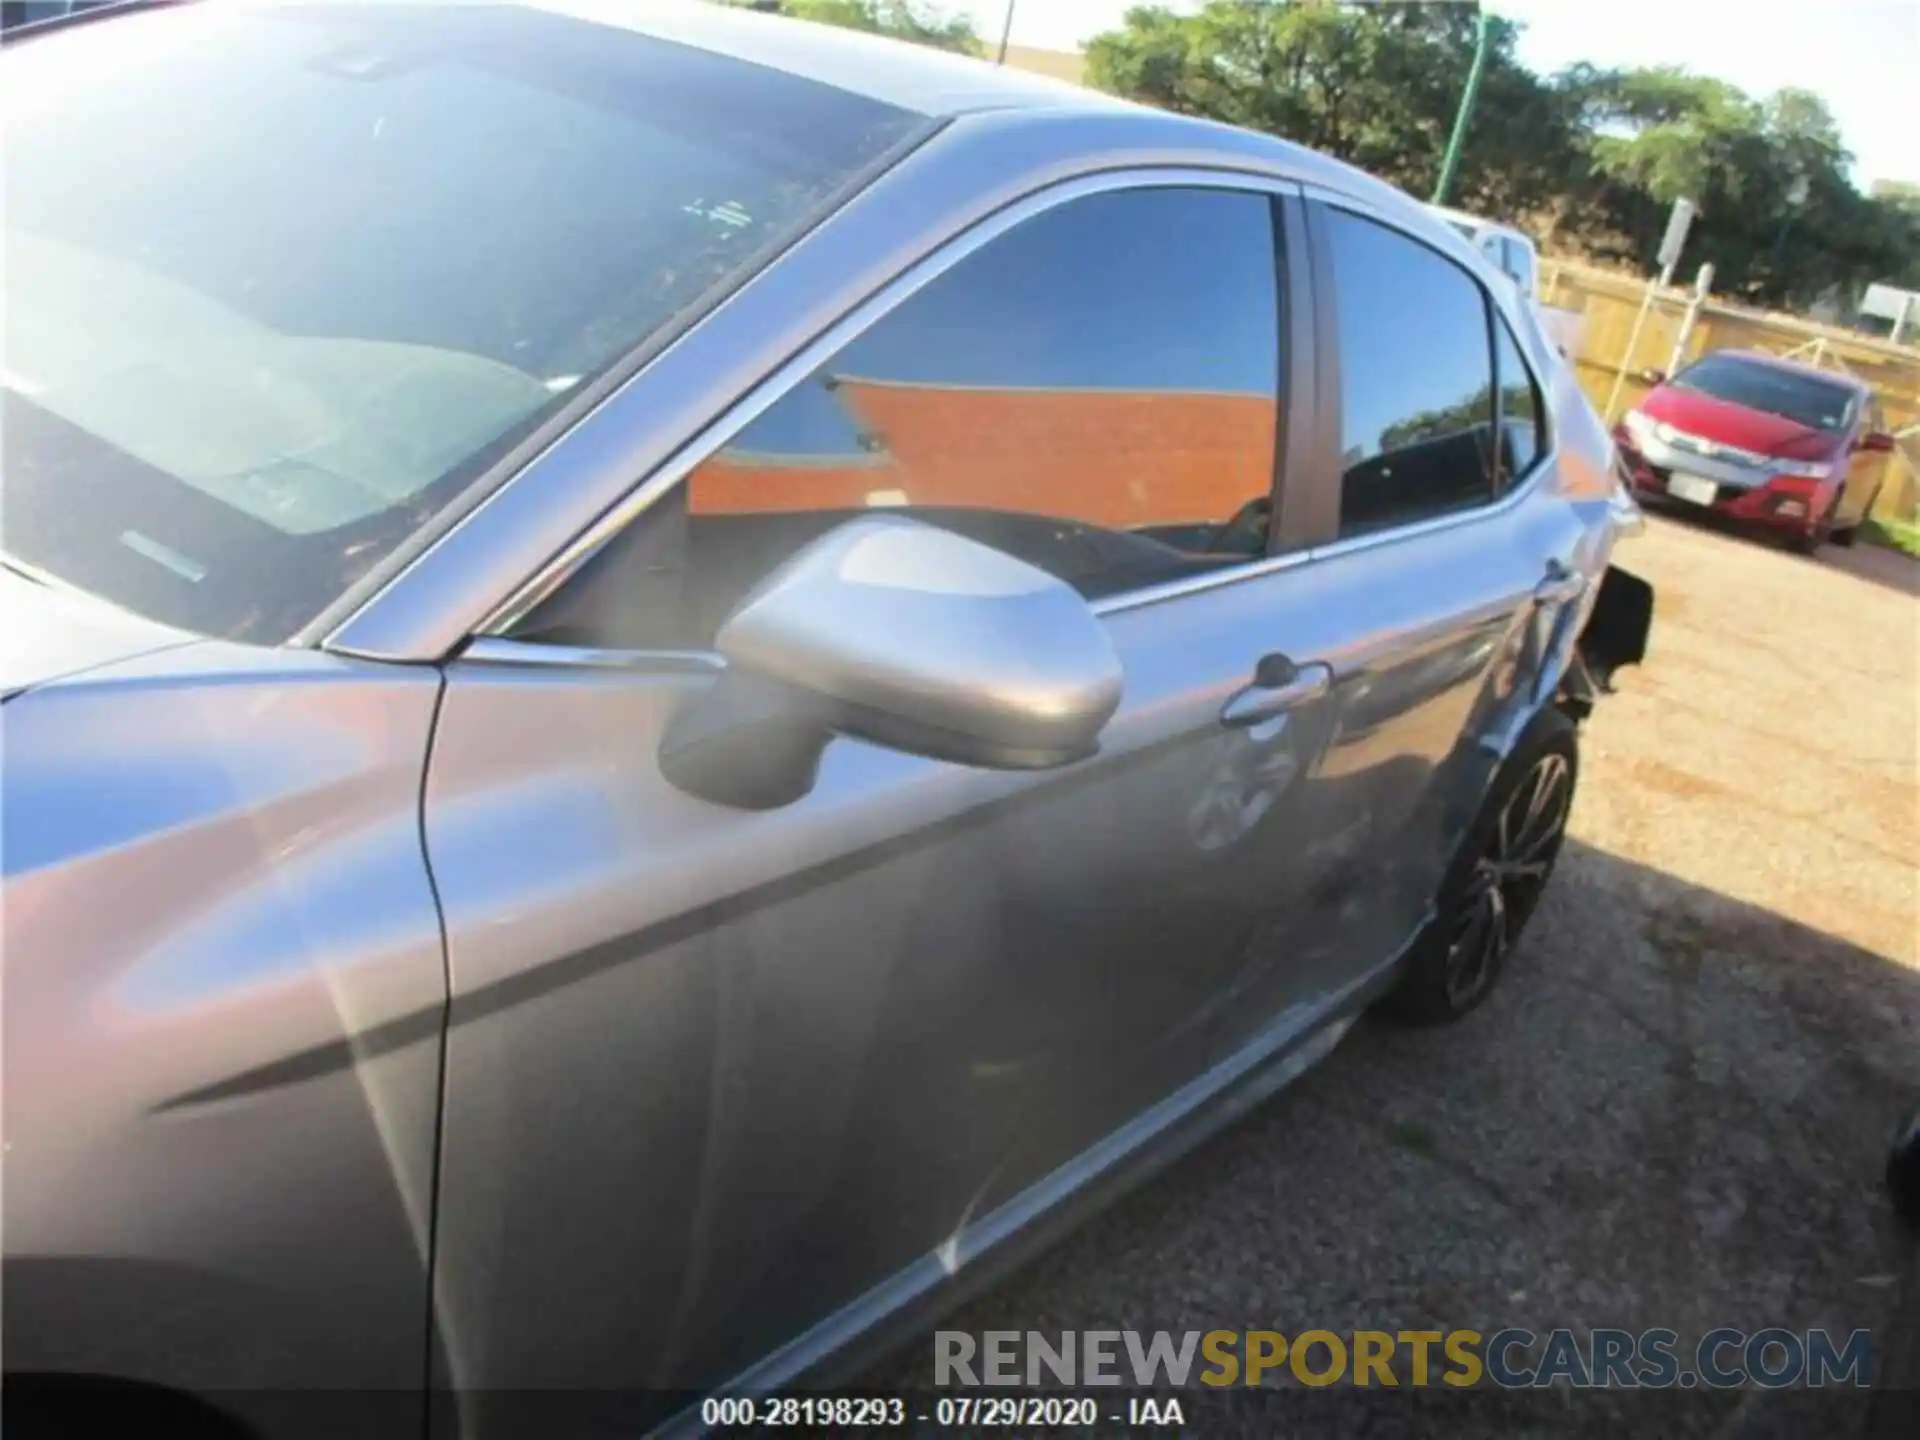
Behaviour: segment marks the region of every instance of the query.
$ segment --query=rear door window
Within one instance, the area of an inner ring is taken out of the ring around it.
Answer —
[[[1543,402],[1536,382],[1522,357],[1519,343],[1502,315],[1494,311],[1495,358],[1500,424],[1499,485],[1503,490],[1530,471],[1544,450],[1546,429]]]
[[[1330,206],[1323,211],[1332,255],[1340,368],[1342,469],[1339,532],[1344,537],[1412,523],[1488,502],[1496,490],[1494,383],[1487,297],[1476,281],[1457,265],[1400,231]]]

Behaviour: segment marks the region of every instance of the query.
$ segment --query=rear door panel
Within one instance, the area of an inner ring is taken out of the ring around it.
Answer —
[[[1337,263],[1327,201],[1307,200],[1327,402],[1323,446],[1309,472],[1317,497],[1301,501],[1317,522],[1310,559],[1296,580],[1312,592],[1310,645],[1334,670],[1326,754],[1310,825],[1326,863],[1332,923],[1321,923],[1315,940],[1352,974],[1362,973],[1405,946],[1431,911],[1442,876],[1518,723],[1540,703],[1533,683],[1578,612],[1579,598],[1543,600],[1542,581],[1579,563],[1587,523],[1555,486],[1551,458],[1520,481],[1522,493],[1347,539],[1340,538],[1342,471],[1351,467],[1363,487],[1406,484],[1409,450],[1356,465],[1342,450],[1342,390],[1352,365],[1393,365],[1397,352],[1353,357],[1341,355]],[[1329,917],[1324,903],[1312,911],[1317,922]]]
[[[1544,556],[1573,537],[1578,524],[1550,497],[1534,497],[1524,504],[1436,529],[1318,556],[1300,578],[1313,585],[1320,649],[1335,669],[1331,727],[1313,830],[1316,844],[1329,849],[1341,918],[1342,944],[1362,969],[1397,951],[1423,922],[1497,759],[1498,742],[1514,716],[1531,703],[1526,680],[1551,645],[1558,616],[1534,602]]]

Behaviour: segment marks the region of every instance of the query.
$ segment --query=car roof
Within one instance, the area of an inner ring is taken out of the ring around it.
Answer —
[[[1429,202],[1424,207],[1430,212],[1447,220],[1463,222],[1480,229],[1495,231],[1525,239],[1525,233],[1515,226],[1486,216],[1435,203]]]
[[[1274,135],[1137,104],[1085,86],[919,45],[814,22],[697,0],[516,0],[529,7],[688,45],[832,86],[939,120],[998,114],[1042,125],[1060,120],[1060,145],[1098,148],[1114,165],[1158,154],[1164,163],[1218,163],[1236,165],[1313,183],[1366,200],[1398,219],[1436,228],[1449,242],[1471,251],[1457,234],[1440,226],[1426,205],[1368,172]]]
[[[1828,382],[1863,393],[1869,393],[1872,389],[1867,383],[1848,373],[1801,363],[1764,351],[1740,348],[1729,348],[1708,352],[1713,355],[1734,358],[1761,366]]]
[[[941,118],[981,111],[1039,107],[1085,110],[1133,108],[1129,102],[1066,81],[940,50],[830,25],[701,0],[517,0],[528,7],[677,42],[809,79],[930,117]]]

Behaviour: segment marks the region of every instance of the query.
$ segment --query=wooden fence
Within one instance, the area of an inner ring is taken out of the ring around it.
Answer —
[[[1920,518],[1920,351],[1793,317],[1751,310],[1708,298],[1701,307],[1681,353],[1675,353],[1692,293],[1684,288],[1659,289],[1630,355],[1627,347],[1647,288],[1642,280],[1568,262],[1548,260],[1542,266],[1542,303],[1582,315],[1581,347],[1576,360],[1581,384],[1595,404],[1614,421],[1649,390],[1640,373],[1650,366],[1668,370],[1709,351],[1726,348],[1757,349],[1856,375],[1877,390],[1897,445],[1887,459],[1874,515],[1913,523]]]

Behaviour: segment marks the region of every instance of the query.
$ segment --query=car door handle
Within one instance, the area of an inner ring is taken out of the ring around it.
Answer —
[[[1548,563],[1546,576],[1535,588],[1533,593],[1537,602],[1543,605],[1571,604],[1583,595],[1588,583],[1586,576],[1557,561]]]
[[[1276,654],[1263,657],[1256,667],[1253,682],[1232,696],[1222,709],[1220,717],[1222,725],[1238,728],[1253,726],[1327,694],[1331,687],[1332,673],[1330,666],[1319,662],[1297,665],[1286,656]]]

